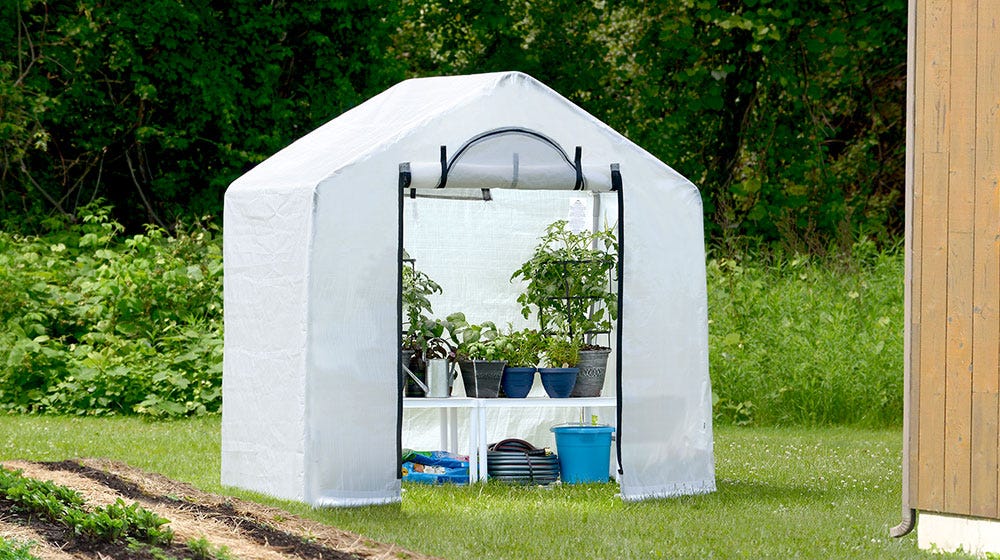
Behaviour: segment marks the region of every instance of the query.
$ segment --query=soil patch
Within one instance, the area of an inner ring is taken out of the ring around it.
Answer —
[[[50,463],[8,461],[2,465],[9,469],[19,469],[32,478],[51,481],[78,491],[91,507],[106,505],[120,498],[128,503],[135,502],[169,520],[176,537],[171,545],[152,551],[147,547],[131,547],[124,543],[106,543],[80,537],[61,525],[18,511],[10,502],[0,499],[0,536],[35,542],[32,553],[42,560],[162,560],[161,554],[180,559],[199,557],[185,544],[191,540],[207,540],[216,550],[224,546],[232,558],[243,560],[357,560],[400,559],[423,560],[432,558],[388,544],[376,542],[358,535],[296,516],[283,510],[231,497],[210,494],[160,475],[139,470],[122,463],[104,460],[83,459]]]

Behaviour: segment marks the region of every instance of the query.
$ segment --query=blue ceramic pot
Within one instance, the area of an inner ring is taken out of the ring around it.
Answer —
[[[539,368],[538,371],[542,381],[543,387],[550,398],[569,398],[572,392],[579,372],[579,368]]]
[[[536,368],[532,367],[511,367],[507,366],[504,370],[501,382],[504,394],[509,398],[525,398],[529,393],[533,385]]]

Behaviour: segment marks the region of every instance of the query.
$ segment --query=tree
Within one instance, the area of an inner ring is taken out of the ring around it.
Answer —
[[[382,60],[391,22],[378,3],[254,1],[169,0],[117,3],[88,0],[71,3],[52,0],[20,0],[0,5],[0,49],[0,60],[17,61],[0,66],[0,108],[4,116],[0,148],[7,167],[0,184],[0,203],[7,222],[23,219],[25,213],[41,217],[55,212],[73,217],[77,207],[101,196],[116,206],[122,222],[133,228],[149,221],[165,225],[180,215],[220,211],[223,189],[237,176],[299,136],[365,99],[396,79],[393,63]]]
[[[782,242],[794,249],[821,250],[829,243],[849,243],[860,230],[889,238],[902,232],[906,11],[904,0],[843,2],[838,0],[690,0],[679,2],[602,1],[533,3],[522,0],[482,3],[442,0],[434,2],[403,1],[406,23],[397,37],[397,47],[416,74],[516,69],[535,75],[691,178],[702,188],[710,232],[720,242],[749,237],[769,243]]]
[[[813,251],[845,246],[860,234],[892,239],[902,233],[903,202],[906,5],[904,0],[679,0],[668,2],[629,0],[507,0],[275,1],[154,0],[117,4],[100,1],[17,0],[0,4],[0,172],[0,225],[60,213],[72,216],[80,205],[100,196],[115,204],[118,219],[133,229],[144,222],[170,223],[176,215],[219,212],[223,189],[238,175],[300,136],[405,77],[521,69],[543,81],[692,179],[702,190],[709,233],[714,240],[731,248],[757,242]]]

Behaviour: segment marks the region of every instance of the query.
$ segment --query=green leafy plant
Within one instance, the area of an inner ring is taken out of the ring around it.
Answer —
[[[153,560],[181,560],[169,554],[160,547],[139,541],[130,537],[125,539],[126,543],[126,548],[130,551],[142,554],[147,554],[153,558]]]
[[[39,560],[30,551],[35,542],[32,541],[20,541],[3,537],[0,537],[0,560]]]
[[[509,331],[497,337],[493,342],[496,349],[497,358],[505,361],[509,367],[536,367],[540,360],[540,355],[544,347],[544,338],[538,330],[525,329],[518,331]]]
[[[12,502],[17,509],[44,516],[73,530],[76,534],[89,538],[111,542],[127,538],[135,538],[151,544],[170,544],[174,532],[167,525],[169,521],[135,503],[128,505],[120,499],[114,503],[88,511],[81,496],[71,489],[46,481],[40,481],[23,475],[23,471],[11,471],[0,467],[0,495]]]
[[[480,324],[470,324],[463,313],[457,312],[446,317],[444,324],[448,332],[449,337],[456,350],[457,359],[486,360],[498,360],[498,350],[495,340],[499,335],[499,331],[494,323],[488,321]]]
[[[48,412],[82,415],[140,414],[165,417],[216,413],[221,405],[222,341],[222,252],[217,228],[206,223],[178,227],[173,235],[152,225],[142,233],[124,237],[122,226],[109,218],[110,208],[98,203],[87,207],[78,224],[52,220],[52,232],[45,236],[21,236],[0,232],[0,318],[0,409],[17,412]]]
[[[185,543],[192,555],[192,560],[235,560],[235,558],[226,546],[215,546],[204,537],[196,538],[191,538]]]
[[[437,336],[428,340],[425,347],[424,356],[425,359],[445,359],[452,360],[456,359],[456,349],[449,341],[442,337]]]
[[[544,353],[545,361],[549,367],[559,368],[560,367],[576,367],[579,362],[579,357],[580,343],[576,340],[559,337],[550,337],[545,340]]]
[[[404,262],[402,266],[402,289],[401,293],[404,317],[403,334],[403,348],[426,353],[428,339],[442,336],[445,328],[441,322],[431,319],[429,315],[433,312],[430,296],[442,293],[441,287],[424,272],[416,268],[412,262]],[[404,259],[409,259],[408,254],[404,252]]]
[[[511,281],[522,279],[527,282],[517,301],[521,304],[523,317],[528,318],[536,312],[541,331],[549,333],[562,333],[574,338],[589,333],[611,331],[612,322],[617,316],[617,295],[610,287],[611,271],[615,269],[617,261],[617,241],[612,228],[592,232],[586,231],[576,233],[569,229],[566,220],[560,220],[548,225],[531,258],[512,274]]]

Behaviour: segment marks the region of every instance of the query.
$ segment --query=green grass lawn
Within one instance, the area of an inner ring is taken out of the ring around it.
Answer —
[[[377,539],[446,558],[608,558],[959,558],[917,551],[914,534],[901,539],[888,538],[888,529],[900,521],[900,430],[865,430],[849,428],[719,428],[716,433],[718,491],[710,495],[627,504],[617,498],[615,484],[532,488],[490,484],[467,487],[406,486],[402,505],[321,511],[219,486],[220,424],[218,417],[162,422],[130,418],[103,419],[0,415],[0,459],[59,460],[76,457],[108,457],[191,483],[203,489],[255,499]]]

